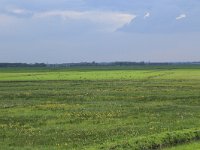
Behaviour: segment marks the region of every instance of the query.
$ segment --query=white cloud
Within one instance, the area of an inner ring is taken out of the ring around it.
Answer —
[[[33,13],[33,12],[29,10],[16,7],[7,7],[6,12],[9,13],[14,14],[12,15],[22,16],[26,15],[24,16],[28,15],[32,15]]]
[[[16,7],[17,6],[8,6],[7,8],[6,6],[6,10],[9,14],[10,13],[17,15],[25,15],[33,13],[29,10],[24,9]]]
[[[149,16],[150,18],[150,13],[148,12],[144,15],[144,19],[148,18]]]
[[[114,31],[124,26],[125,25],[130,23],[136,16],[132,14],[119,12],[115,12],[93,11],[48,11],[46,12],[35,13],[33,17],[34,18],[40,18],[55,17],[59,17],[63,19],[64,20],[85,20],[96,24],[105,28],[101,30],[103,30]]]
[[[182,14],[178,16],[177,15],[176,20],[180,20],[181,19],[186,18],[186,14]]]
[[[11,12],[15,14],[25,14],[26,12],[26,10],[22,9],[13,9]]]

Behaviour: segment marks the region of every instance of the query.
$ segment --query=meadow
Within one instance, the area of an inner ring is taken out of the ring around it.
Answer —
[[[138,66],[134,67],[93,67],[55,68],[0,68],[0,149],[49,149],[78,149],[136,149],[140,150],[155,149],[162,149],[191,142],[200,140],[200,66]]]

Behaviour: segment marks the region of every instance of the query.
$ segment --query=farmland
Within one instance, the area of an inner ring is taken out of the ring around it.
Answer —
[[[55,68],[0,68],[0,146],[3,149],[148,149],[165,148],[200,139],[200,66],[147,66],[143,67],[111,67]]]

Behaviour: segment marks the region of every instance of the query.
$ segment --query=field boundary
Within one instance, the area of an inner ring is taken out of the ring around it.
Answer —
[[[142,137],[131,140],[126,141],[122,141],[110,144],[107,144],[99,148],[102,149],[107,149],[111,150],[122,149],[144,150],[157,150],[170,147],[179,145],[180,144],[188,143],[193,141],[197,141],[200,140],[200,129],[187,129],[179,131],[167,132],[163,133],[149,136],[145,137]]]

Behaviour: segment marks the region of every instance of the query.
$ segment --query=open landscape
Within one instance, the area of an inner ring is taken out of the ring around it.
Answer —
[[[200,65],[148,65],[146,66],[122,66],[86,67],[52,68],[47,67],[33,68],[26,67],[16,68],[0,68],[0,149],[56,149],[127,149],[135,149],[139,150],[156,149],[183,150],[179,145],[188,145],[188,149],[196,149],[200,148],[199,144],[200,136]]]
[[[200,0],[87,0],[0,0],[0,150],[200,150]]]

